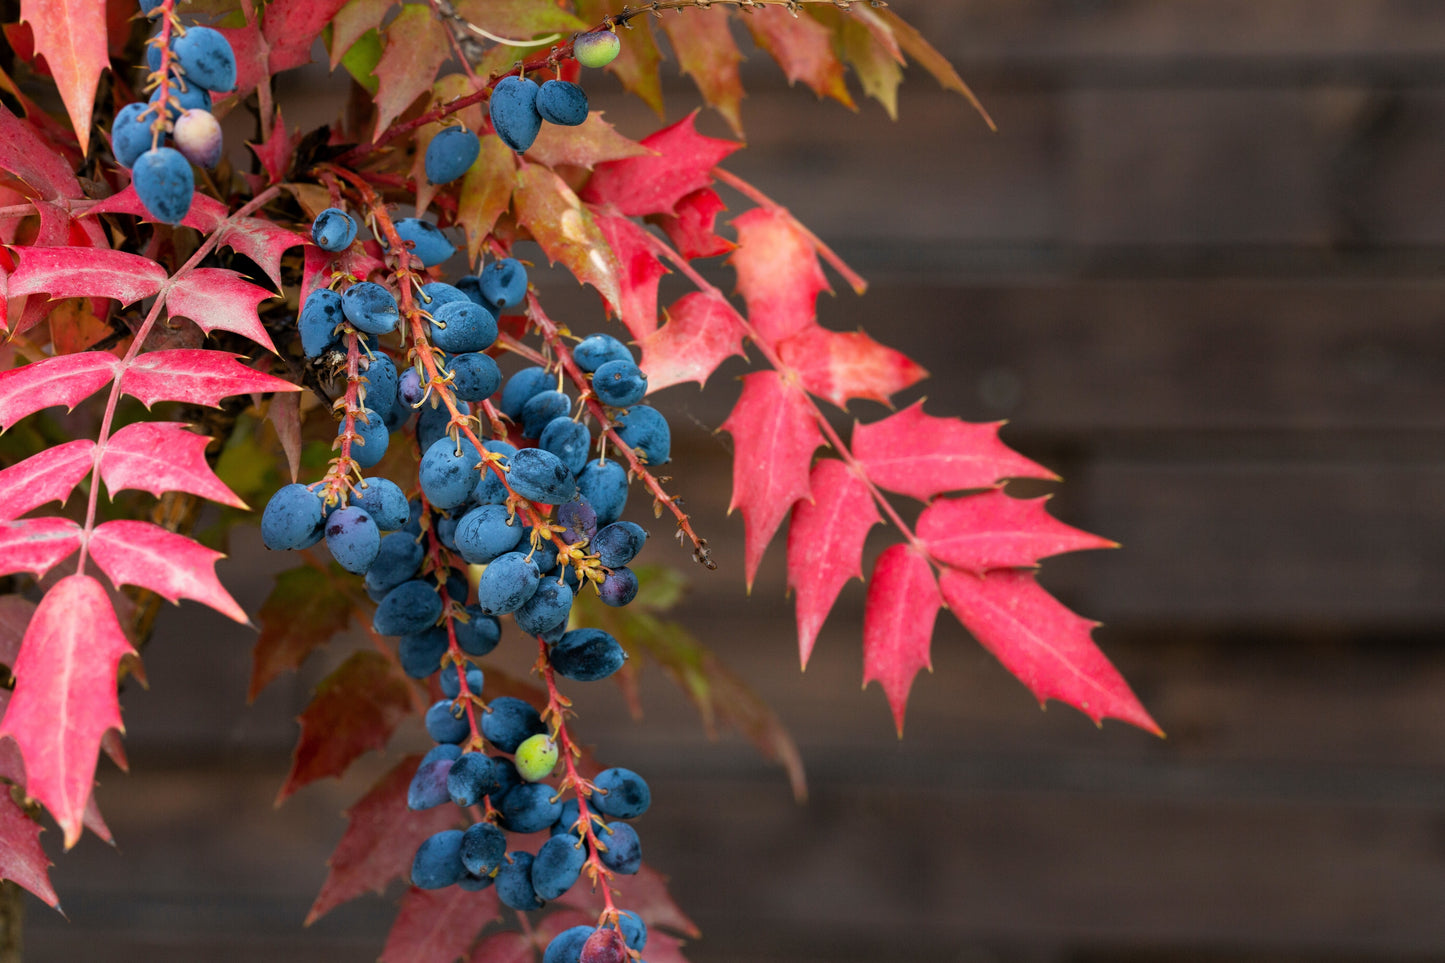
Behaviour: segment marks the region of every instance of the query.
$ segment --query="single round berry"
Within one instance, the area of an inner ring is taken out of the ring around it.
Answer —
[[[174,225],[180,223],[189,211],[194,193],[194,179],[190,164],[180,152],[170,147],[160,147],[147,150],[136,159],[132,169],[133,183],[137,195],[148,212],[155,220]]]
[[[356,237],[358,228],[355,220],[344,211],[333,207],[324,210],[317,215],[313,222],[311,234],[314,241],[322,249],[333,253],[343,251],[351,245]]]
[[[641,815],[650,807],[651,799],[650,789],[643,778],[629,769],[617,767],[601,771],[595,778],[594,784],[602,793],[595,794],[589,798],[590,805],[605,815],[620,819],[630,819]]]
[[[529,782],[538,782],[551,774],[558,761],[558,745],[548,734],[543,733],[530,736],[519,745],[515,754],[515,763],[520,776]]]
[[[597,369],[592,380],[593,391],[603,404],[613,407],[630,407],[640,402],[647,393],[648,381],[645,374],[630,360],[614,360],[604,364]]]
[[[395,228],[401,241],[410,244],[413,255],[421,261],[423,267],[430,268],[445,261],[455,253],[455,247],[440,229],[429,221],[419,218],[406,218],[395,221]]]
[[[315,544],[324,536],[324,507],[320,498],[303,484],[290,484],[279,489],[268,501],[261,520],[261,532],[264,545],[271,550],[299,550]]]
[[[534,81],[514,76],[508,76],[497,83],[492,92],[489,110],[493,128],[506,145],[519,153],[526,151],[535,140],[540,130],[542,119],[535,105],[539,87]]]
[[[480,142],[477,135],[463,127],[452,126],[444,129],[432,138],[427,148],[424,165],[427,179],[435,184],[448,183],[462,176],[478,157],[480,150]]]
[[[536,100],[536,108],[544,120],[550,123],[562,126],[578,126],[585,122],[588,116],[588,100],[585,91],[577,84],[560,80],[550,80],[541,85]]]
[[[573,53],[579,64],[585,67],[598,68],[608,66],[618,55],[621,48],[621,40],[615,32],[608,30],[601,30],[577,35],[574,39]]]
[[[516,258],[504,258],[492,262],[485,266],[478,275],[481,293],[490,302],[500,308],[514,307],[525,299],[528,286],[528,276],[525,266]]]
[[[118,163],[129,169],[143,153],[151,148],[153,136],[151,124],[154,119],[154,113],[141,117],[148,105],[137,102],[125,105],[116,115],[111,130],[112,150]]]
[[[381,537],[376,523],[364,509],[356,506],[347,506],[331,513],[326,522],[326,538],[327,546],[333,557],[343,568],[354,574],[365,574],[376,558],[380,550]]]
[[[222,131],[219,123],[210,111],[196,108],[184,110],[173,126],[172,137],[176,147],[190,162],[207,169],[214,168],[220,159],[223,147]]]
[[[181,36],[173,39],[172,50],[190,82],[209,91],[228,92],[235,88],[237,80],[237,65],[233,50],[225,35],[212,28],[191,25]]]
[[[434,345],[451,354],[482,351],[491,346],[498,336],[498,327],[496,319],[490,311],[466,299],[446,303],[431,309],[432,321],[430,328],[431,339]]]
[[[608,677],[620,669],[627,659],[627,655],[615,638],[601,629],[586,627],[567,631],[558,642],[552,646],[549,656],[551,663],[558,674],[575,681],[598,681]]]

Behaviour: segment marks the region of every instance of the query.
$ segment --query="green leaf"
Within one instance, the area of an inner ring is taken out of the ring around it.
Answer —
[[[383,47],[378,29],[371,29],[362,34],[347,50],[340,60],[341,64],[359,84],[374,96],[378,93],[379,82],[375,72],[382,55]]]
[[[271,592],[259,610],[260,634],[254,650],[253,667],[247,701],[253,701],[264,688],[285,671],[296,671],[314,649],[327,643],[333,636],[347,627],[354,601],[338,586],[339,568],[333,576],[312,566],[305,565],[278,574]]]
[[[508,39],[525,40],[544,33],[567,32],[586,29],[590,24],[552,3],[540,3],[536,0],[460,0],[455,5],[456,11],[471,23],[494,34]]]

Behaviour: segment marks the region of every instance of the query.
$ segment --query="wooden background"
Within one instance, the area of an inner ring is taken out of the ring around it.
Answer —
[[[896,960],[985,963],[1445,960],[1445,192],[1445,9],[1435,0],[899,0],[896,6],[952,57],[1000,123],[991,135],[961,101],[912,71],[896,126],[870,101],[858,117],[786,85],[770,62],[750,63],[744,117],[752,144],[728,166],[786,203],[874,283],[866,298],[824,299],[825,325],[866,329],[927,363],[929,411],[1011,421],[1006,440],[1066,476],[1053,507],[1065,520],[1124,542],[1125,549],[1050,561],[1043,580],[1079,611],[1108,623],[1096,636],[1170,735],[1166,742],[1056,706],[1045,712],[946,616],[938,622],[932,675],[919,678],[901,744],[877,688],[859,692],[861,590],[848,588],[807,673],[799,676],[779,549],[769,555],[752,598],[743,603],[740,520],[724,517],[730,487],[726,436],[713,436],[737,392],[730,365],[705,396],[685,385],[660,396],[675,422],[676,482],[723,565],[715,575],[696,570],[684,620],[776,706],[801,743],[813,798],[795,806],[782,776],[734,737],[709,745],[691,711],[656,671],[644,679],[648,724],[633,725],[611,687],[578,694],[585,734],[606,757],[650,778],[657,803],[639,826],[647,851],[706,935],[688,951],[696,962]],[[99,797],[122,851],[87,840],[53,871],[70,922],[31,902],[29,960],[366,961],[380,949],[395,895],[358,901],[304,931],[300,925],[344,825],[337,815],[389,761],[381,759],[271,809],[309,688],[347,649],[343,642],[245,707],[251,634],[192,604],[167,613],[147,659],[152,689],[124,696],[133,775],[104,770]],[[221,575],[253,612],[285,560],[265,554],[248,531]],[[554,280],[543,299],[580,330],[601,326],[593,300]],[[656,125],[608,81],[593,81],[594,98],[634,137]],[[685,555],[658,538],[647,560],[688,566]],[[694,102],[689,84],[670,86],[673,116]],[[324,108],[286,107],[292,123],[326,120]],[[408,729],[388,757],[425,741]]]

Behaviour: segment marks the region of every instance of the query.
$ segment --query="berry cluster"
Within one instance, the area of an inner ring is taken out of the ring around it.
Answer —
[[[141,11],[148,16],[160,15],[160,30],[148,40],[147,55],[149,101],[128,104],[116,114],[112,130],[112,152],[120,165],[131,169],[136,194],[155,219],[177,225],[189,212],[195,184],[190,164],[212,169],[219,161],[223,145],[221,127],[211,111],[213,92],[225,93],[236,87],[237,69],[234,53],[227,38],[216,30],[201,26],[183,27],[173,12],[174,5],[155,0],[140,0]],[[175,147],[163,146],[168,134]]]
[[[361,576],[377,607],[372,626],[379,635],[398,637],[398,662],[413,679],[436,678],[440,697],[425,714],[426,729],[437,745],[420,763],[407,796],[413,810],[453,803],[469,811],[470,828],[441,831],[420,845],[411,878],[418,888],[495,888],[504,905],[532,911],[565,894],[586,871],[595,883],[640,869],[638,833],[626,822],[648,809],[651,791],[640,775],[617,767],[585,780],[574,765],[581,754],[567,732],[554,677],[591,682],[612,676],[628,658],[618,640],[598,628],[569,626],[574,596],[590,585],[609,606],[627,605],[638,592],[638,578],[628,566],[648,538],[641,526],[620,519],[628,497],[629,470],[607,451],[608,436],[627,446],[639,463],[660,464],[670,459],[670,430],[663,415],[643,404],[648,382],[627,346],[607,335],[592,335],[552,360],[518,343],[498,344],[500,315],[528,301],[527,268],[512,257],[499,257],[452,285],[418,272],[448,258],[454,248],[437,226],[419,218],[389,221],[376,238],[402,247],[393,286],[349,276],[337,261],[332,283],[308,295],[297,319],[302,350],[313,362],[344,369],[346,390],[334,404],[341,417],[331,468],[320,482],[282,487],[266,505],[260,530],[268,549],[304,549],[323,541],[338,565]],[[512,696],[484,701],[481,659],[497,646],[505,615],[537,641],[550,700],[543,710]],[[646,928],[636,915],[614,909],[609,889],[601,925],[565,931],[547,949],[548,963],[626,959],[646,942]],[[393,480],[361,474],[379,463],[394,438],[416,442],[420,456],[413,499]],[[358,224],[338,206],[316,216],[311,233],[319,248],[342,256],[357,244]],[[508,348],[540,361],[504,379],[492,354]],[[552,833],[535,853],[515,848],[507,834]],[[562,389],[570,375],[582,396],[575,401]],[[611,429],[593,438],[591,416]],[[466,566],[480,566],[474,585]]]

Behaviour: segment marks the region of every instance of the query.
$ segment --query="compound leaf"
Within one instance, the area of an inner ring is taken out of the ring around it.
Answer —
[[[696,381],[701,385],[730,356],[744,356],[742,345],[744,334],[743,320],[734,307],[724,298],[707,292],[691,292],[684,295],[666,311],[666,323],[639,341],[642,351],[641,369],[647,374],[649,393],[687,381]]]
[[[190,539],[149,522],[122,519],[102,523],[89,536],[89,550],[92,557],[117,588],[126,583],[150,590],[177,605],[182,597],[196,600],[243,624],[250,624],[247,615],[220,583],[214,572],[215,561],[225,556]]]

